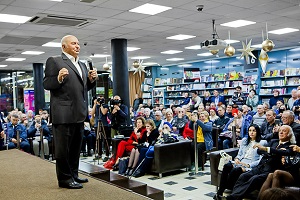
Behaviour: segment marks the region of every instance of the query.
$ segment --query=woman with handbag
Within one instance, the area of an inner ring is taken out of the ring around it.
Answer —
[[[158,138],[159,134],[158,130],[156,128],[154,121],[151,119],[150,119],[145,122],[146,130],[144,134],[142,136],[140,141],[142,145],[138,145],[134,148],[131,151],[130,157],[127,169],[125,173],[126,176],[131,176],[132,174],[135,170],[139,160],[142,156],[144,159],[145,155],[145,154],[150,146],[153,145],[157,138]]]
[[[142,143],[141,139],[143,135],[146,130],[145,125],[145,119],[142,117],[137,117],[135,121],[135,127],[130,137],[127,141],[124,140],[120,142],[118,146],[116,155],[115,159],[116,161],[113,167],[113,170],[117,170],[119,162],[119,160],[123,155],[126,152],[131,152],[132,149],[136,147],[135,146],[141,143]]]
[[[291,157],[286,156],[282,159],[283,167],[287,170],[275,170],[274,173],[269,173],[269,174],[266,180],[260,190],[259,195],[259,199],[266,199],[265,196],[267,196],[267,190],[269,190],[272,188],[282,188],[284,192],[296,197],[296,199],[299,198],[300,194],[300,182],[297,180],[300,180],[299,174],[300,160],[300,148],[296,145],[292,145],[289,147],[293,147],[293,151],[297,152],[296,153],[295,155]]]
[[[248,136],[247,138],[243,138],[239,149],[238,154],[234,160],[234,161],[228,163],[224,165],[223,170],[221,176],[219,188],[216,195],[215,194],[214,199],[218,199],[216,200],[222,199],[223,193],[226,189],[232,189],[237,180],[241,174],[247,171],[251,170],[251,168],[257,166],[261,158],[261,156],[257,153],[257,149],[254,149],[253,146],[258,143],[262,145],[263,146],[267,145],[267,141],[265,140],[261,140],[261,134],[259,126],[255,124],[252,124],[248,129]]]

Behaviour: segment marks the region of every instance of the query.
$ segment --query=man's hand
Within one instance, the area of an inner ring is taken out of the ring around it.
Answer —
[[[40,123],[36,123],[35,126],[36,129],[38,129],[42,126],[41,125]]]
[[[89,80],[92,82],[96,80],[98,76],[97,73],[97,71],[94,67],[94,70],[89,70],[88,75]]]
[[[58,76],[58,80],[60,83],[63,82],[64,78],[69,74],[68,70],[66,68],[62,68],[59,72]]]
[[[17,140],[14,138],[12,138],[11,141],[15,144],[17,144]]]
[[[0,134],[0,138],[4,138],[5,135],[3,130]]]
[[[293,148],[293,151],[298,152],[300,152],[300,147],[296,145],[291,145],[289,146]]]

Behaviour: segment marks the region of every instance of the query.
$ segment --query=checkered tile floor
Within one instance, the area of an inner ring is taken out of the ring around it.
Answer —
[[[211,185],[210,184],[210,174],[209,161],[207,161],[204,171],[200,171],[197,175],[190,175],[190,172],[186,172],[185,169],[180,170],[170,173],[163,174],[163,178],[159,178],[157,174],[146,175],[142,177],[136,178],[132,178],[137,180],[148,184],[149,186],[164,190],[164,195],[166,200],[211,200],[215,193],[216,187]],[[94,161],[92,157],[81,157],[81,161],[93,164],[98,165],[98,161]],[[99,162],[99,166],[103,166],[103,162],[100,158]]]

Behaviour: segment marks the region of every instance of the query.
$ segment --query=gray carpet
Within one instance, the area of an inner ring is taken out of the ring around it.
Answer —
[[[46,199],[53,200],[69,200],[86,199],[90,200],[97,199],[113,200],[118,199],[128,199],[132,200],[149,199],[132,192],[131,192],[89,177],[89,182],[84,184],[84,189],[74,190],[60,188],[58,187],[55,170],[55,164],[48,162],[37,157],[15,149],[16,150],[0,151],[0,199],[4,199],[25,200],[23,199],[38,200]],[[87,176],[81,175],[82,178]]]

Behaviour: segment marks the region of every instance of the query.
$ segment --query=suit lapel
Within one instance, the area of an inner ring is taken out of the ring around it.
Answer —
[[[84,68],[84,65],[80,62],[78,62],[79,65],[82,71],[82,75],[83,81],[85,84],[87,80],[87,75],[88,71],[87,70],[85,66]]]

